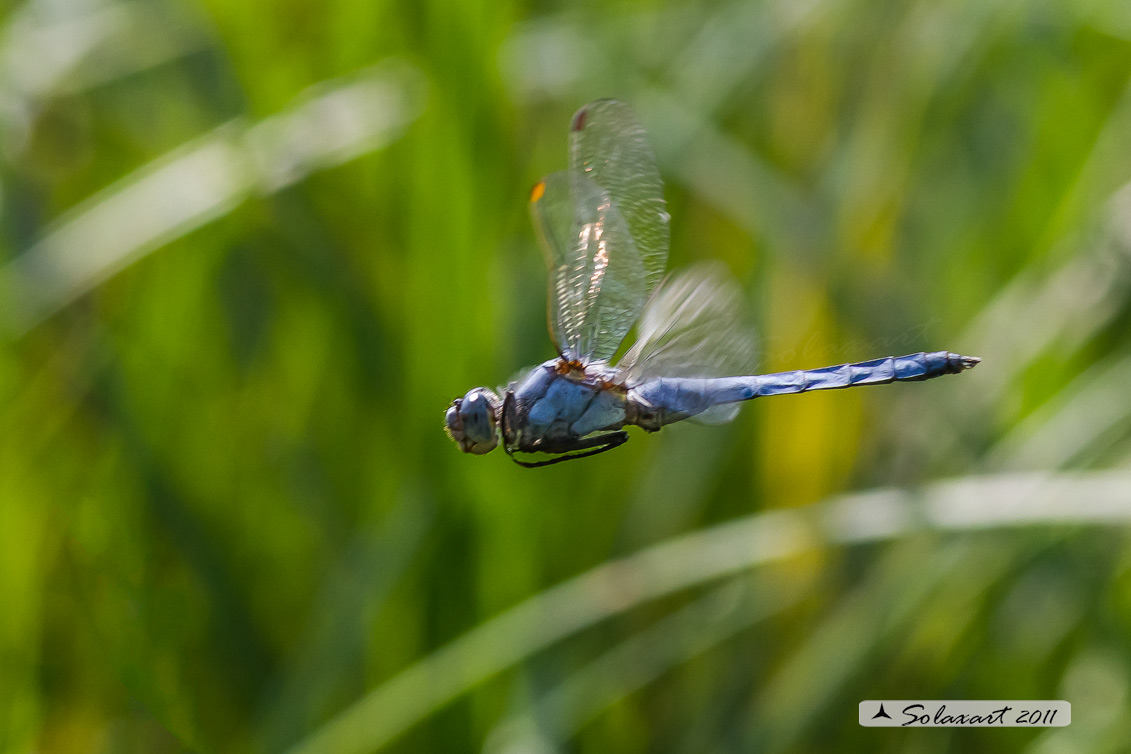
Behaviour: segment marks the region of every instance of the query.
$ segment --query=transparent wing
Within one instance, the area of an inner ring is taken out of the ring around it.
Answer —
[[[565,173],[554,173],[534,186],[530,199],[531,218],[544,256],[548,274],[547,321],[551,337],[560,355],[571,357],[571,342],[576,336],[580,313],[576,311],[571,299],[569,284],[571,274],[573,245],[571,241],[573,218],[573,206],[568,177]]]
[[[670,240],[669,221],[662,190],[662,184],[654,155],[643,130],[630,107],[621,102],[606,99],[596,101],[580,109],[574,116],[571,126],[570,149],[570,168],[574,176],[585,175],[606,192],[626,222],[645,274],[645,297],[649,294],[662,278],[666,267]]]
[[[571,359],[609,359],[638,316],[646,298],[645,273],[627,226],[617,207],[602,189],[584,176],[555,173],[536,186],[531,197],[532,218],[545,255],[549,278],[548,319],[551,334],[561,355]]]
[[[742,291],[720,263],[707,263],[694,266],[661,284],[647,305],[638,325],[638,338],[619,363],[629,385],[657,377],[717,377],[753,374],[756,353],[754,333],[745,316]],[[732,420],[739,410],[739,403],[714,408],[694,418],[705,423],[720,423]]]
[[[569,172],[554,174],[536,186],[532,196],[532,214],[545,253],[550,275],[549,321],[552,334],[562,355],[577,360],[610,358],[638,316],[665,268],[669,242],[668,222],[658,170],[643,130],[628,105],[603,99],[578,110],[571,123]]]
[[[604,286],[604,299],[593,313],[605,310],[617,311],[616,321],[598,329],[587,321],[582,327],[593,332],[591,355],[606,360],[614,353],[664,274],[670,241],[669,220],[663,196],[662,184],[653,152],[643,129],[631,108],[622,102],[606,99],[593,102],[578,110],[571,123],[570,146],[570,173],[576,200],[586,190],[577,188],[585,177],[601,189],[619,212],[632,242],[631,247],[609,246],[610,260],[616,255],[635,256],[638,262],[623,265],[635,269],[638,263],[644,277],[641,284]]]

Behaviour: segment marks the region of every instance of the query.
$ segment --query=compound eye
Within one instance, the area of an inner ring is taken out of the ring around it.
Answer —
[[[495,448],[499,440],[496,429],[499,400],[493,392],[485,388],[475,388],[467,393],[462,399],[456,399],[445,413],[445,429],[449,436],[458,443],[462,451],[476,454],[484,454]]]
[[[495,435],[495,413],[493,404],[488,398],[483,388],[477,388],[468,392],[462,400],[459,410],[463,425],[463,431],[466,438],[477,444],[489,442]]]
[[[460,401],[456,400],[447,410],[445,414],[445,429],[450,438],[458,442],[462,442],[465,438],[460,411]]]

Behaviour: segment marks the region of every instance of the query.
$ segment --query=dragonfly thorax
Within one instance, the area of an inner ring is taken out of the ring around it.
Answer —
[[[445,428],[449,436],[456,441],[464,452],[475,454],[486,454],[498,445],[499,438],[497,430],[499,412],[502,404],[498,396],[491,389],[481,387],[472,389],[462,398],[455,399],[447,410],[445,416]]]

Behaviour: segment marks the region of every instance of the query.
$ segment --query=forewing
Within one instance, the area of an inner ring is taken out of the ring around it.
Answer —
[[[582,212],[577,218],[580,232],[589,223],[609,213],[601,211],[593,212],[593,186],[597,188],[602,200],[609,199],[622,225],[613,233],[606,231],[605,250],[610,268],[641,271],[642,279],[639,284],[604,283],[598,295],[603,298],[591,312],[617,311],[616,327],[603,320],[603,327],[592,340],[592,357],[610,358],[642,309],[649,295],[663,276],[669,248],[669,218],[663,197],[662,185],[654,156],[643,129],[630,108],[623,103],[612,100],[599,100],[579,109],[571,123],[570,146],[570,175],[575,206]],[[590,242],[586,250],[592,255],[601,250]],[[606,228],[611,229],[612,223],[607,217],[603,221]],[[587,269],[595,266],[587,262],[578,266]]]
[[[582,313],[577,310],[569,285],[572,273],[574,245],[571,240],[574,211],[568,175],[561,172],[548,176],[535,186],[531,194],[530,205],[531,218],[543,253],[548,275],[547,319],[551,337],[561,356],[569,356],[570,344],[576,338]]]
[[[561,355],[578,360],[609,359],[640,313],[645,297],[645,274],[626,224],[617,207],[600,187],[583,175],[555,173],[536,186],[531,197],[531,214],[546,260],[549,280],[548,317],[551,333]]]
[[[755,339],[744,310],[742,290],[719,263],[699,264],[663,282],[650,299],[639,321],[637,341],[618,364],[630,386],[657,377],[697,377],[708,378],[752,374],[755,362]],[[717,407],[694,418],[702,422],[719,423],[732,420],[738,411],[738,403]]]

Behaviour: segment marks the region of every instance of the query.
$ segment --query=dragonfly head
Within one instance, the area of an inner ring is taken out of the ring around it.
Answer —
[[[492,391],[486,388],[473,388],[463,398],[454,400],[445,415],[445,428],[449,436],[456,441],[464,452],[483,455],[497,447],[499,437],[497,430],[498,418],[501,402],[498,396]]]

